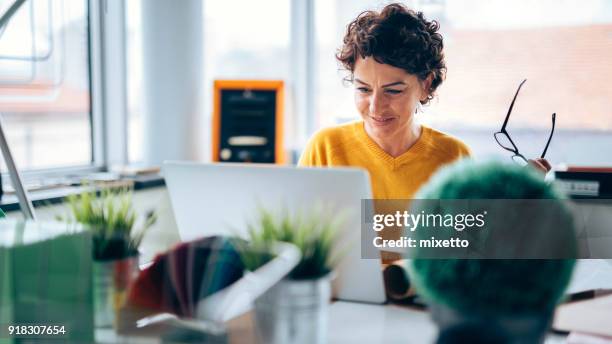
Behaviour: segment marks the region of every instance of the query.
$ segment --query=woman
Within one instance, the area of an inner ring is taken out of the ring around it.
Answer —
[[[364,12],[348,25],[343,44],[336,57],[350,73],[348,80],[355,86],[355,103],[362,120],[322,130],[315,134],[308,144],[299,162],[300,166],[359,166],[369,171],[374,199],[410,199],[432,174],[442,166],[471,155],[469,148],[457,138],[417,123],[415,114],[434,97],[436,90],[444,79],[446,70],[444,59],[442,36],[438,32],[438,22],[426,20],[421,12],[417,13],[400,4],[388,4],[380,13],[373,11]],[[536,167],[545,171],[551,168],[545,160],[530,162]]]
[[[369,173],[374,199],[412,199],[416,193],[440,167],[470,156],[470,149],[459,139],[418,123],[414,115],[434,97],[436,90],[444,79],[446,70],[443,49],[443,39],[437,22],[426,20],[421,12],[416,13],[399,3],[386,5],[381,12],[367,11],[362,13],[348,25],[343,44],[336,57],[350,74],[348,80],[355,86],[355,104],[361,116],[361,120],[319,131],[312,137],[299,161],[299,166],[354,166],[366,169]],[[400,299],[410,294],[403,269],[391,264],[385,271],[387,295],[393,299]],[[377,202],[374,206],[379,213],[393,213],[405,204]],[[401,232],[389,227],[378,233],[385,239],[398,239]],[[384,264],[395,262],[402,257],[398,253],[380,252]],[[545,159],[529,160],[531,165],[542,171],[548,171],[551,167]]]

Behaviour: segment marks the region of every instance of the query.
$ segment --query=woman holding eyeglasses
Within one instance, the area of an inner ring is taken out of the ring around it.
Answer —
[[[429,102],[444,79],[446,70],[443,49],[443,41],[437,22],[426,20],[421,12],[417,13],[400,4],[388,4],[381,12],[367,11],[362,13],[348,25],[343,44],[335,58],[351,73],[348,79],[355,87],[355,105],[361,116],[361,120],[319,131],[312,137],[299,161],[300,166],[359,166],[369,171],[374,199],[410,199],[425,182],[442,166],[470,156],[470,149],[457,138],[418,123],[415,116],[421,106]],[[551,167],[544,159],[530,160],[532,165],[543,171],[548,171]]]
[[[336,58],[349,73],[348,79],[354,86],[354,102],[362,120],[320,130],[310,139],[299,161],[299,166],[354,166],[366,169],[369,173],[374,199],[399,199],[410,200],[438,169],[446,165],[470,156],[470,149],[460,139],[421,124],[414,118],[420,107],[430,102],[445,77],[446,67],[444,59],[443,42],[438,23],[425,19],[423,15],[396,3],[387,5],[380,12],[372,11],[363,12],[349,24]],[[528,160],[534,167],[547,172],[551,167],[545,159]],[[379,234],[386,239],[397,239],[400,234],[397,230],[384,230]],[[383,252],[383,261],[388,264],[398,259],[399,255]],[[392,213],[394,209],[381,209],[378,202],[376,206],[378,212]]]

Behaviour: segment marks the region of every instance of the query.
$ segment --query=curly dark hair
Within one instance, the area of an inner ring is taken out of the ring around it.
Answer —
[[[416,12],[398,3],[393,3],[384,7],[380,13],[373,11],[362,12],[357,18],[348,25],[343,41],[343,45],[336,54],[337,59],[351,75],[344,80],[353,81],[353,72],[357,58],[373,57],[375,61],[403,69],[408,73],[415,75],[423,82],[431,73],[433,76],[427,99],[420,103],[427,104],[433,97],[435,91],[445,78],[446,70],[443,49],[443,39],[439,31],[439,23],[435,21],[428,21],[421,12]]]

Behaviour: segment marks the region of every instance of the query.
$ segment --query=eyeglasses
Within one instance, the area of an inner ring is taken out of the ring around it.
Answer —
[[[527,80],[525,78],[520,84],[517,90],[511,103],[507,114],[503,123],[502,127],[499,132],[494,133],[494,137],[498,144],[504,149],[513,153],[512,159],[516,162],[522,165],[528,164],[528,160],[520,153],[515,143],[514,143],[506,129],[507,124],[509,120],[514,104],[520,90],[523,85]],[[552,138],[554,132],[555,126],[556,113],[552,113],[552,128],[545,147],[540,157],[540,158],[544,158]]]

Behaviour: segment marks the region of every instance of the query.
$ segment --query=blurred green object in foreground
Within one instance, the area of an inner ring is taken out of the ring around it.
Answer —
[[[458,311],[472,314],[514,316],[522,314],[543,313],[552,312],[569,282],[575,262],[573,259],[467,259],[415,259],[412,263],[413,277],[418,290],[432,302],[446,306]],[[572,216],[561,200],[565,198],[551,186],[545,182],[543,176],[529,168],[495,162],[478,163],[470,160],[465,160],[446,168],[437,173],[415,198],[424,199],[547,199],[552,201],[540,203],[558,207],[559,213],[565,221],[557,221],[553,227],[550,220],[543,216],[533,218],[527,231],[547,232],[552,236],[561,236],[574,237]],[[443,212],[453,213],[454,209],[443,209]]]
[[[29,324],[65,326],[65,334],[61,337],[35,337],[39,339],[50,339],[57,338],[64,342],[93,342],[93,312],[91,271],[92,265],[90,233],[79,225],[54,222],[33,222],[2,219],[0,223],[0,322],[3,326]],[[9,343],[13,342],[3,328],[0,343]]]

